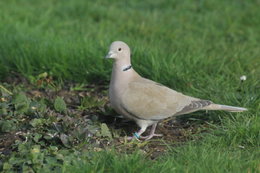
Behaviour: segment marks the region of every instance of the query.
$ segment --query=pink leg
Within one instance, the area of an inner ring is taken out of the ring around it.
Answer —
[[[140,136],[141,140],[142,139],[148,140],[155,136],[164,136],[161,134],[155,134],[156,126],[157,128],[157,123],[155,124],[153,124],[149,135],[147,136]]]
[[[139,140],[140,136],[141,138],[141,133],[142,135],[145,131],[147,127],[146,125],[145,127],[143,127],[136,133],[134,133],[134,135],[130,137],[127,137],[128,140],[132,140],[135,139]]]

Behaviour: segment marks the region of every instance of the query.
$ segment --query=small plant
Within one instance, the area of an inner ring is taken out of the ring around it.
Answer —
[[[65,112],[67,109],[65,101],[60,97],[57,97],[54,102],[54,107],[56,111],[61,112]]]
[[[105,102],[105,101],[94,96],[93,97],[87,96],[83,97],[81,100],[81,104],[78,108],[81,110],[90,109],[95,107],[99,107],[104,106]]]

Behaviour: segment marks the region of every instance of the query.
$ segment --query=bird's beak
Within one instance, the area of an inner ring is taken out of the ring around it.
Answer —
[[[116,55],[113,51],[109,51],[107,55],[106,54],[105,58],[115,58],[115,54]]]

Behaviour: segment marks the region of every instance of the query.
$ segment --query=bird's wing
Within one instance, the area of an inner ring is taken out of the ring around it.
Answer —
[[[185,114],[199,110],[200,110],[212,104],[214,102],[212,102],[208,100],[192,100],[190,104],[186,106],[180,111],[175,114],[176,115],[180,115]]]
[[[196,103],[204,102],[200,100],[192,97],[186,96],[182,94],[160,84],[158,84],[152,81],[147,79],[142,78],[140,79],[129,83],[129,84],[123,95],[121,102],[122,106],[126,112],[131,115],[141,119],[150,120],[157,120],[164,119],[171,116],[176,115],[185,114],[185,112],[193,112],[190,110],[197,110],[201,108],[204,104],[200,105]]]

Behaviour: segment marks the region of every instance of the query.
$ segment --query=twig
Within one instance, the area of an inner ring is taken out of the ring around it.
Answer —
[[[13,95],[13,93],[5,88],[4,86],[0,85],[0,89],[1,88],[7,93],[10,95]]]

